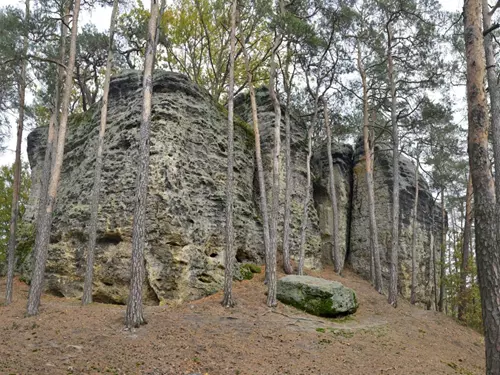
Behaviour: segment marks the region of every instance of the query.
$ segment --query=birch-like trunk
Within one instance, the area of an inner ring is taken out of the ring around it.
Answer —
[[[393,171],[392,202],[392,213],[391,217],[392,229],[392,241],[390,261],[389,289],[388,298],[388,303],[397,308],[398,280],[398,264],[399,242],[399,226],[400,194],[399,187],[400,183],[399,158],[399,136],[397,118],[397,107],[395,74],[392,51],[392,46],[393,36],[390,22],[387,26],[388,45],[387,49],[388,71],[388,76],[390,84],[391,98],[391,114],[392,136],[393,160],[392,167]]]
[[[107,122],[108,99],[113,58],[114,33],[118,10],[118,0],[114,0],[110,23],[108,52],[103,92],[99,133],[97,143],[96,158],[93,189],[91,195],[91,201],[90,210],[91,214],[89,226],[89,238],[86,263],[86,269],[82,302],[83,305],[92,303],[92,295],[93,273],[94,262],[97,233],[98,213],[99,207],[99,196],[100,192],[103,157],[104,140]]]
[[[302,219],[300,236],[299,255],[298,274],[303,276],[303,271],[305,259],[305,249],[306,235],[308,219],[308,207],[310,198],[311,182],[311,169],[312,147],[312,137],[313,127],[315,123],[317,116],[317,104],[313,118],[313,122],[309,126],[307,134],[308,152],[306,160],[306,172],[307,176],[306,193],[304,197]]]
[[[76,42],[78,30],[78,19],[80,7],[80,0],[75,0],[73,8],[72,26],[69,59],[67,67],[62,104],[62,109],[57,140],[57,147],[54,162],[54,166],[51,173],[44,213],[40,223],[37,229],[39,232],[36,237],[34,253],[36,257],[31,279],[26,316],[32,316],[38,314],[41,295],[43,291],[43,283],[45,271],[53,212],[59,184],[64,152],[64,146],[65,142],[73,77],[73,73],[75,65],[76,47]]]
[[[231,14],[230,54],[229,63],[228,107],[228,130],[227,173],[226,196],[226,245],[225,264],[224,293],[222,303],[223,307],[234,307],[234,302],[232,292],[233,271],[235,254],[234,251],[233,204],[234,176],[234,123],[233,119],[234,105],[234,75],[235,55],[236,33],[236,22],[237,0],[233,0]]]
[[[500,374],[500,326],[499,322],[500,300],[500,256],[497,238],[497,222],[491,219],[496,217],[494,180],[491,174],[488,152],[488,111],[484,83],[486,68],[484,58],[483,34],[481,24],[481,0],[467,0],[464,6],[464,39],[466,48],[468,119],[469,124],[468,145],[470,166],[474,195],[474,209],[476,252],[476,260],[481,298],[482,315],[485,339],[486,365],[486,375],[495,375]]]
[[[149,166],[150,132],[153,86],[153,73],[156,45],[157,22],[159,11],[158,0],[151,0],[151,14],[148,27],[148,36],[145,57],[143,76],[143,100],[141,126],[139,132],[139,148],[136,193],[134,208],[133,230],[132,235],[132,251],[130,288],[125,319],[125,325],[129,328],[135,328],[146,323],[143,315],[142,288],[145,274],[144,265],[144,251],[146,239],[145,231],[146,221],[147,196],[149,173]]]
[[[26,90],[27,68],[28,36],[27,30],[23,43],[23,58],[21,68],[21,74],[19,84],[19,113],[16,144],[14,171],[13,191],[11,213],[9,232],[9,239],[7,248],[8,262],[6,293],[5,304],[8,305],[12,302],[13,290],[13,284],[15,264],[16,233],[17,229],[17,222],[19,214],[19,198],[21,182],[21,155],[22,137],[24,125],[25,97]],[[30,5],[29,0],[25,1],[25,25],[28,25],[30,16]]]
[[[368,110],[369,106],[368,99],[367,77],[362,63],[360,46],[358,44],[358,52],[357,63],[362,82],[363,96],[363,141],[365,160],[365,169],[368,198],[370,240],[371,276],[374,287],[381,294],[383,290],[380,256],[378,241],[378,232],[375,213],[375,200],[373,174],[373,166],[372,151],[370,145],[370,130]]]

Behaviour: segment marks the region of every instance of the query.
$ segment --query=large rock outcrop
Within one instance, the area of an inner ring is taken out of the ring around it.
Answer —
[[[227,110],[213,102],[208,94],[180,74],[158,71],[154,75],[153,113],[151,130],[150,173],[147,213],[146,280],[146,303],[160,303],[170,300],[191,300],[213,293],[222,287],[225,250],[224,240],[227,127]],[[141,109],[141,72],[126,71],[112,79],[109,99],[108,126],[105,142],[95,272],[94,300],[124,304],[128,294],[131,248],[131,235],[136,176],[137,140]],[[60,186],[51,237],[46,276],[48,291],[61,296],[79,297],[82,292],[89,214],[89,200],[92,187],[100,108],[96,106],[83,114],[72,117],[68,133]],[[236,99],[235,146],[235,236],[236,258],[239,263],[263,263],[264,253],[259,194],[254,156],[254,139],[249,97],[243,93]],[[333,156],[339,209],[340,245],[342,254],[357,272],[365,276],[369,273],[369,255],[363,163],[359,148],[354,152],[351,146],[333,144]],[[332,212],[328,186],[328,166],[325,143],[320,142],[316,145],[312,166],[312,177],[306,247],[306,267],[319,268],[331,261]],[[306,184],[306,163],[307,149],[305,123],[291,111],[292,151],[291,256],[298,261],[300,231]],[[429,273],[433,266],[429,248],[430,239],[434,236],[437,252],[440,233],[439,220],[430,221],[438,211],[422,178],[419,211],[418,263],[419,267],[419,298],[422,303],[430,298]],[[412,163],[403,158],[401,168],[401,293],[408,295],[411,234],[409,227],[414,192]],[[387,254],[390,243],[390,164],[385,154],[377,153],[375,174],[377,210],[385,276],[387,272]],[[28,136],[28,151],[33,180],[29,206],[24,217],[28,221],[35,221],[40,187],[40,177],[45,149],[46,129],[38,128]],[[271,184],[271,156],[273,144],[274,112],[267,89],[258,89],[257,96],[263,159],[267,186]],[[285,170],[282,162],[280,173],[280,203],[285,200]],[[281,254],[282,229],[280,226],[278,250]],[[284,125],[282,121],[282,139],[284,143]]]

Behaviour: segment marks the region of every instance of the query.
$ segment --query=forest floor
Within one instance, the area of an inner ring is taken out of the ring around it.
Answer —
[[[352,317],[334,320],[315,317],[280,303],[276,309],[267,309],[263,274],[257,275],[253,280],[234,283],[234,290],[237,306],[232,309],[225,309],[220,306],[221,294],[175,306],[146,307],[145,314],[148,324],[134,331],[124,330],[123,321],[126,306],[99,304],[81,307],[79,301],[44,295],[39,317],[23,318],[28,289],[24,283],[17,281],[15,285],[15,302],[8,307],[0,306],[0,374],[122,374],[179,375],[195,373],[214,375],[289,375],[440,374],[484,374],[484,339],[479,333],[458,324],[453,319],[442,314],[417,308],[402,300],[397,309],[390,307],[383,296],[375,292],[370,284],[349,271],[341,278],[328,269],[311,275],[337,280],[356,291],[360,307]],[[0,279],[0,288],[3,297],[6,279]]]

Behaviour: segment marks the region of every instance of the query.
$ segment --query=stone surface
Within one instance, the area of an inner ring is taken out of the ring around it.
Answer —
[[[419,182],[419,201],[417,217],[417,240],[416,244],[417,260],[417,302],[426,306],[433,303],[433,290],[434,264],[438,268],[441,238],[441,207],[437,205],[424,178],[420,175]],[[352,216],[349,253],[347,260],[355,271],[369,280],[370,274],[369,226],[364,155],[359,141],[354,156],[352,205],[351,212]],[[375,154],[374,172],[375,212],[378,231],[384,289],[387,290],[389,277],[389,264],[392,238],[391,231],[392,187],[392,153],[376,149]],[[415,192],[415,165],[402,154],[400,164],[400,227],[399,276],[399,293],[406,298],[410,298],[411,286],[411,266],[412,220]],[[434,241],[434,260],[431,252],[431,241]],[[439,269],[437,278],[439,286]]]
[[[176,300],[193,300],[221,290],[224,274],[224,245],[227,124],[227,110],[213,102],[208,94],[180,74],[156,71],[154,77],[153,113],[151,130],[150,173],[147,215],[145,302],[155,304]],[[134,205],[138,135],[142,101],[141,72],[125,71],[112,79],[109,98],[108,125],[105,143],[95,271],[94,300],[103,302],[126,303],[130,269],[132,216]],[[51,238],[46,278],[49,291],[60,296],[79,297],[82,292],[89,214],[89,198],[92,189],[100,109],[96,106],[85,113],[73,116],[70,122]],[[264,255],[259,194],[254,157],[254,144],[249,97],[243,93],[235,100],[235,238],[236,257],[235,278],[251,277],[248,270],[241,272],[241,265],[248,263],[262,264]],[[369,235],[362,153],[348,145],[332,145],[339,209],[341,251],[355,270],[365,277],[369,275]],[[312,182],[306,242],[306,268],[319,268],[331,262],[331,239],[332,213],[329,194],[326,146],[325,141],[316,143],[312,166]],[[433,260],[429,247],[431,236],[435,239],[436,260],[439,256],[440,226],[440,208],[434,203],[425,180],[421,179],[418,234],[418,294],[420,303],[427,303],[432,293]],[[306,183],[306,163],[307,149],[305,123],[291,110],[292,152],[291,257],[298,261],[300,231]],[[390,244],[390,204],[391,172],[389,154],[378,151],[375,163],[376,212],[380,235],[384,276],[388,274],[387,259]],[[409,296],[411,241],[410,221],[414,192],[412,163],[402,157],[400,286],[403,296]],[[271,155],[274,142],[274,112],[267,89],[258,89],[257,96],[263,159],[269,204],[271,208]],[[24,218],[29,223],[36,219],[41,171],[45,149],[46,128],[38,128],[28,135],[28,155],[32,170],[32,191]],[[285,186],[284,152],[280,172],[280,202],[284,202]],[[282,247],[282,220],[280,220],[278,244],[278,268]],[[284,115],[281,138],[284,144]]]
[[[289,275],[278,280],[278,285],[277,298],[282,302],[296,307],[314,315],[328,317],[332,317],[354,313],[357,309],[358,305],[354,291],[344,286],[338,282],[307,276]]]

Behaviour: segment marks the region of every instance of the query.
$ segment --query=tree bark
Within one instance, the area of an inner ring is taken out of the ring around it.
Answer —
[[[466,204],[464,230],[462,242],[462,259],[460,273],[460,291],[458,309],[458,319],[461,321],[465,321],[466,317],[465,316],[467,300],[466,301],[467,287],[467,275],[469,271],[468,267],[470,254],[470,249],[469,245],[471,236],[472,212],[472,204],[473,192],[471,175],[469,174],[466,197]]]
[[[228,159],[227,164],[226,205],[226,245],[225,264],[224,293],[222,303],[223,307],[234,307],[234,302],[232,292],[233,271],[234,259],[235,256],[234,251],[233,205],[234,173],[234,124],[233,120],[234,104],[234,76],[235,54],[236,34],[235,36],[236,24],[237,0],[233,0],[231,14],[230,54],[229,65],[228,107],[228,150],[227,155]]]
[[[71,35],[70,52],[66,75],[66,79],[62,104],[62,110],[59,127],[57,145],[52,173],[51,173],[44,213],[40,223],[35,241],[35,246],[34,253],[36,257],[31,282],[28,298],[27,310],[26,315],[31,316],[38,314],[43,285],[52,220],[52,215],[56,199],[64,153],[64,148],[67,126],[70,99],[72,88],[73,74],[75,63],[76,47],[76,43],[78,28],[78,19],[80,7],[80,0],[75,0],[73,8],[73,19]]]
[[[288,72],[289,62],[289,42],[287,45],[287,54],[285,66],[282,67],[283,73],[283,80],[286,96],[285,129],[285,172],[286,176],[285,189],[283,240],[283,269],[286,274],[293,274],[293,269],[290,260],[290,239],[291,207],[292,177],[291,154],[291,140],[290,117],[291,89],[293,74],[291,78]]]
[[[486,64],[486,71],[491,110],[491,114],[490,118],[491,124],[491,132],[493,140],[493,153],[495,166],[500,166],[500,88],[498,82],[495,53],[493,48],[494,40],[494,36],[493,32],[489,32],[484,38],[484,45]],[[495,168],[495,181],[499,181],[495,185],[495,196],[499,197],[496,201],[496,211],[497,237],[500,237],[500,168]],[[482,0],[483,26],[483,30],[489,30],[491,26],[493,13],[489,12],[490,8],[487,0]]]
[[[312,147],[312,134],[313,128],[317,118],[317,103],[316,105],[312,123],[309,127],[307,134],[308,152],[306,160],[306,170],[307,178],[306,193],[304,197],[303,210],[302,220],[301,227],[299,255],[298,274],[303,276],[303,271],[305,259],[305,250],[306,234],[308,218],[308,207],[310,198],[311,180],[311,169]]]
[[[365,170],[368,195],[368,202],[370,239],[371,269],[372,282],[376,290],[381,294],[383,290],[381,266],[378,239],[378,232],[376,223],[374,185],[373,178],[372,151],[370,147],[370,128],[368,114],[368,100],[367,77],[362,63],[360,46],[358,44],[358,52],[357,63],[362,82],[363,94],[363,134],[365,161]]]
[[[267,259],[270,248],[269,219],[267,200],[267,193],[265,183],[263,167],[261,151],[261,146],[258,117],[257,106],[249,57],[244,41],[241,41],[242,48],[245,64],[251,104],[252,118],[255,142],[255,153],[257,169],[257,173],[259,188],[263,230],[263,235],[265,252],[266,268],[267,271]]]
[[[97,142],[96,159],[93,189],[91,195],[91,203],[90,207],[91,215],[89,226],[89,240],[87,252],[86,269],[82,302],[83,305],[92,303],[92,294],[93,272],[97,232],[97,228],[101,179],[103,159],[104,138],[106,129],[107,121],[108,99],[113,58],[114,33],[118,10],[118,0],[114,0],[110,23],[108,53],[103,92],[101,112],[99,136]]]
[[[281,42],[281,38],[278,32],[276,32],[273,45],[270,66],[270,75],[269,90],[274,109],[275,118],[273,158],[272,189],[272,202],[270,240],[270,250],[266,270],[269,266],[268,275],[268,285],[267,306],[272,307],[277,305],[276,295],[277,291],[276,269],[277,237],[277,229],[279,217],[279,189],[280,151],[281,137],[280,133],[281,127],[281,108],[276,91],[276,58],[277,50]]]
[[[137,179],[132,238],[132,251],[130,288],[126,311],[125,324],[128,328],[136,328],[146,323],[143,315],[142,292],[142,288],[145,274],[144,265],[144,251],[146,239],[145,231],[147,202],[147,196],[149,173],[149,154],[150,144],[149,140],[150,134],[152,104],[153,84],[153,73],[156,45],[157,22],[159,10],[158,0],[151,0],[151,14],[148,27],[148,36],[145,57],[143,77],[143,104],[141,124],[139,132],[139,149]]]
[[[415,173],[415,194],[414,207],[412,229],[412,279],[411,290],[410,303],[415,305],[416,301],[417,273],[416,262],[416,234],[418,214],[419,187],[419,157],[417,156],[416,166]]]
[[[388,303],[397,308],[398,280],[398,263],[399,241],[399,226],[400,194],[399,187],[400,183],[399,158],[399,136],[397,118],[397,104],[394,66],[392,52],[392,43],[393,37],[391,25],[389,22],[387,26],[388,45],[387,50],[388,72],[388,76],[390,84],[391,98],[391,114],[392,136],[393,158],[393,163],[392,167],[393,171],[392,202],[392,239],[389,284]]]
[[[337,198],[335,182],[335,178],[332,153],[332,137],[329,118],[329,115],[326,101],[322,98],[324,109],[324,124],[327,137],[327,149],[329,172],[329,190],[332,209],[332,247],[331,254],[335,272],[341,274],[343,267],[343,260],[340,256],[339,241],[339,218]]]
[[[14,171],[13,191],[11,213],[9,233],[9,239],[7,248],[8,262],[5,305],[9,305],[12,301],[13,291],[13,284],[15,264],[16,233],[17,229],[17,222],[19,214],[19,198],[21,182],[21,155],[22,137],[24,124],[25,99],[27,74],[26,73],[27,68],[28,36],[27,30],[23,44],[23,57],[21,69],[21,74],[19,84],[19,113],[16,144]],[[30,14],[30,5],[29,0],[26,0],[25,21],[25,25],[28,25]]]
[[[445,218],[444,195],[444,186],[441,189],[441,210],[442,208],[441,217],[442,231],[441,235],[440,268],[440,283],[439,304],[438,302],[439,311],[442,312],[444,311],[445,292],[445,288],[446,266],[446,260],[445,256],[446,248],[446,239]]]
[[[468,0],[464,6],[464,37],[466,49],[468,117],[469,125],[468,143],[470,166],[474,195],[474,210],[476,249],[476,256],[485,340],[486,364],[486,375],[495,375],[500,374],[500,320],[499,316],[500,306],[500,257],[496,237],[496,221],[491,219],[496,215],[494,182],[490,170],[490,164],[488,156],[488,111],[485,94],[484,77],[486,68],[483,56],[484,50],[481,23],[481,0]]]

